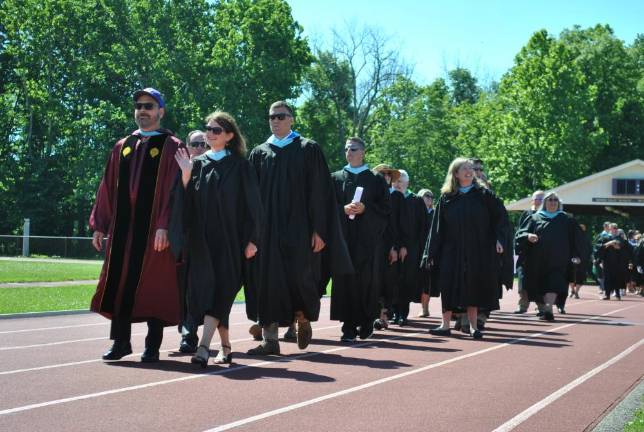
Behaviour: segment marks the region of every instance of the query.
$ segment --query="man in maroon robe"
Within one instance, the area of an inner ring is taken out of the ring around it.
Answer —
[[[174,159],[175,152],[183,144],[169,130],[160,128],[160,121],[164,114],[164,101],[160,93],[151,87],[134,93],[134,117],[139,129],[116,143],[109,158],[90,218],[90,228],[94,230],[93,245],[98,251],[102,249],[102,239],[107,235],[105,259],[96,292],[91,303],[91,310],[111,319],[110,339],[114,340],[113,347],[103,355],[103,360],[118,360],[131,353],[131,323],[146,321],[148,328],[142,362],[158,362],[164,326],[175,325],[180,321],[180,312],[175,260],[169,248],[168,229],[170,214],[170,191],[178,172],[178,167]]]

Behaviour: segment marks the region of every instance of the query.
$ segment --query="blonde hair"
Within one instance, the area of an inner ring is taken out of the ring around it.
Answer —
[[[452,194],[457,192],[459,187],[458,180],[455,175],[458,170],[466,163],[471,163],[470,159],[462,157],[458,157],[452,161],[448,169],[443,186],[441,188],[441,194]],[[473,179],[473,184],[476,183],[476,178]]]

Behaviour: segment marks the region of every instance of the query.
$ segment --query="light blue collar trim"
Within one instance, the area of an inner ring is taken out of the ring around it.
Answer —
[[[432,208],[428,208],[427,210],[428,214],[430,214],[435,210]]]
[[[408,190],[406,190],[404,194],[405,198],[409,197],[411,194],[412,193]]]
[[[469,185],[471,186],[463,187],[459,187],[459,192],[463,194],[468,193],[474,186],[474,184]]]
[[[353,174],[358,174],[369,169],[368,165],[366,164],[361,165],[363,166],[357,167],[351,167],[350,164],[347,164],[343,169]]]
[[[538,213],[550,219],[553,219],[560,214],[563,214],[564,212],[559,210],[555,212],[549,212],[545,210],[540,210]]]
[[[389,188],[390,194],[395,192],[397,190],[393,187],[391,187]]]
[[[291,131],[290,132],[286,137],[280,139],[275,136],[276,135],[270,135],[272,136],[268,138],[267,142],[278,147],[282,148],[286,146],[291,143],[294,139],[300,136],[297,132]]]
[[[148,137],[162,135],[162,133],[158,131],[143,131],[139,129],[134,133],[146,137]]]
[[[229,150],[228,149],[225,149],[215,152],[213,150],[209,150],[205,152],[205,155],[209,158],[213,160],[218,161],[231,154]]]

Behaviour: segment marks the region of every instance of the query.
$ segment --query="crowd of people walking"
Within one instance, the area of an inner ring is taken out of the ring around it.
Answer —
[[[160,125],[166,109],[162,94],[151,87],[133,93],[136,131],[116,143],[109,158],[90,219],[95,248],[105,251],[105,262],[90,308],[110,319],[112,346],[103,356],[104,361],[117,360],[131,353],[131,323],[147,321],[148,329],[142,362],[158,362],[164,326],[178,325],[182,336],[179,351],[193,354],[192,362],[206,368],[210,361],[212,339],[217,331],[221,344],[213,363],[232,363],[233,353],[228,329],[231,307],[243,286],[250,332],[259,343],[247,355],[280,355],[279,327],[288,328],[283,340],[294,341],[304,350],[314,337],[311,322],[319,320],[321,299],[331,285],[331,319],[342,322],[341,342],[370,338],[375,330],[409,325],[410,302],[422,303],[421,317],[428,317],[430,297],[441,297],[442,322],[429,333],[445,338],[456,328],[476,339],[483,338],[486,321],[506,290],[513,286],[515,252],[520,299],[516,313],[527,313],[530,301],[536,303],[540,319],[554,321],[554,307],[564,314],[567,295],[579,298],[579,288],[592,268],[605,299],[620,298],[626,289],[642,291],[643,242],[638,232],[625,233],[609,222],[593,244],[586,237],[585,228],[565,212],[557,192],[535,191],[531,209],[522,215],[515,233],[502,201],[494,193],[479,158],[456,158],[450,165],[435,205],[431,190],[409,191],[410,176],[406,171],[383,164],[371,168],[364,162],[368,146],[361,137],[350,137],[345,144],[346,167],[331,173],[319,144],[294,132],[295,113],[289,104],[280,100],[268,107],[269,138],[247,154],[245,138],[232,115],[217,110],[206,117],[204,131],[191,131],[185,144]]]

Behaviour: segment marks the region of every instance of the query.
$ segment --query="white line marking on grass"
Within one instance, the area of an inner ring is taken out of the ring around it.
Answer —
[[[604,370],[630,354],[644,344],[644,339],[640,339],[639,341],[606,362],[595,368],[554,392],[545,398],[531,406],[494,430],[493,432],[505,432],[510,431],[515,428],[535,414],[573,389]]]
[[[338,397],[413,375],[459,361],[484,354],[511,345],[552,332],[556,331],[598,318],[604,316],[613,314],[636,306],[630,306],[600,315],[585,319],[576,323],[572,323],[557,327],[543,332],[537,333],[484,349],[439,362],[398,374],[394,375],[336,392],[298,403],[287,406],[233,422],[215,427],[204,432],[217,432],[224,431],[271,417]]]
[[[366,342],[345,347],[339,347],[318,352],[306,353],[276,360],[260,362],[229,369],[215,371],[203,374],[186,376],[160,381],[71,397],[16,407],[0,411],[0,416],[72,402],[154,387],[212,376],[234,372],[250,368],[289,362],[304,358],[361,347],[389,340],[403,340],[426,332],[417,332],[383,340],[375,339]],[[335,393],[330,397],[335,397],[375,385],[417,373],[485,353],[532,338],[608,315],[638,306],[635,305],[620,309],[555,328],[468,354],[440,362],[370,383],[364,384],[358,387]],[[329,395],[310,401],[292,405],[290,410],[328,399]],[[259,420],[259,415],[228,424],[237,426]],[[284,408],[260,415],[264,418],[281,413]],[[226,424],[212,430],[226,430]]]

